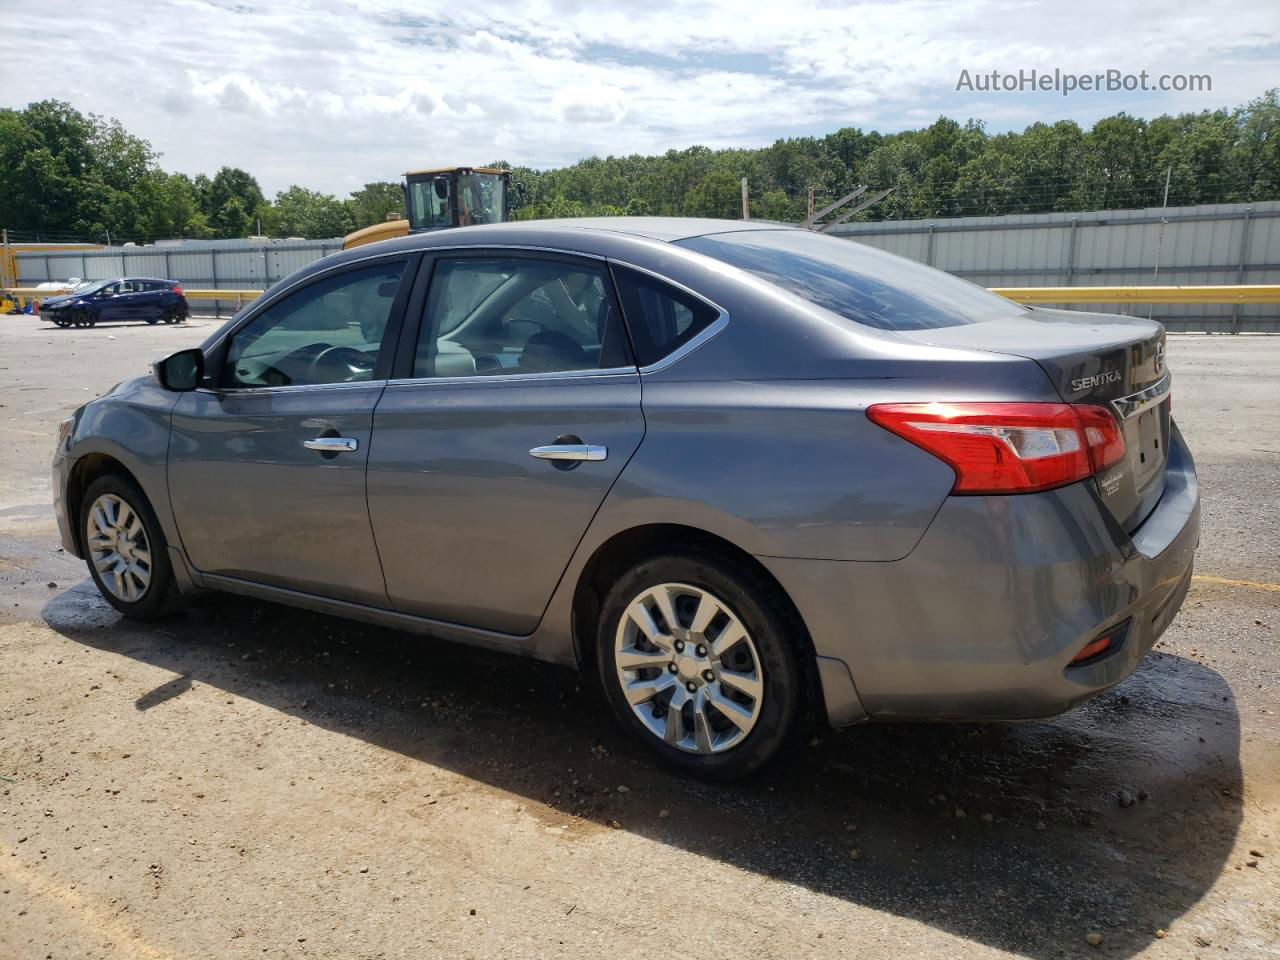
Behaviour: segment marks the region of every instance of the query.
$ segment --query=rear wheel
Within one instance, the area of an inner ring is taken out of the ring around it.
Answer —
[[[178,591],[168,556],[166,543],[155,514],[143,493],[131,480],[113,474],[98,478],[88,488],[82,501],[81,524],[86,561],[92,578],[105,599],[120,612],[132,618],[147,620],[163,616],[174,608],[178,599]]]
[[[163,318],[164,322],[168,324],[173,324],[181,322],[185,318],[184,313],[179,307],[171,307],[166,309]]]
[[[601,612],[597,642],[600,673],[610,705],[623,727],[665,762],[685,772],[712,779],[735,779],[758,770],[804,733],[813,715],[815,689],[797,631],[773,585],[714,554],[678,553],[645,560],[626,572],[607,594]]]

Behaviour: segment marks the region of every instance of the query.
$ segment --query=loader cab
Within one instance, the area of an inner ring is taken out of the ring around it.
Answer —
[[[506,222],[509,218],[509,171],[493,168],[454,167],[423,170],[407,173],[403,184],[407,219],[392,215],[387,221],[355,231],[343,239],[343,250],[408,234],[452,227]]]
[[[487,168],[453,168],[445,170],[420,171],[406,174],[405,194],[410,232],[420,232],[454,226],[500,223],[507,221],[507,185],[510,175],[505,171]]]

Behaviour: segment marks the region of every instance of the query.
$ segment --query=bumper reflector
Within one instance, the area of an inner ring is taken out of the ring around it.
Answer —
[[[1128,622],[1087,643],[1072,659],[1069,666],[1075,666],[1099,657],[1122,643],[1125,635]]]

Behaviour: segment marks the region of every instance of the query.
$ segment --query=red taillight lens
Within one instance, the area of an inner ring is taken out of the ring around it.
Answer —
[[[1123,434],[1115,417],[1107,408],[1099,405],[1080,404],[1074,407],[1081,421],[1095,473],[1123,459],[1126,448]]]
[[[172,292],[178,295],[184,295],[183,289],[180,285],[176,285],[171,286],[171,292]]]
[[[978,403],[876,404],[867,409],[869,419],[950,464],[956,472],[953,494],[991,494],[1035,492],[1069,484],[1085,478],[1124,455],[1124,439],[1114,418],[1104,407],[1053,403]]]

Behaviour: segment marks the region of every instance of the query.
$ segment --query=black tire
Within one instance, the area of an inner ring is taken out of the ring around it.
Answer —
[[[819,698],[812,656],[804,631],[775,584],[756,571],[711,552],[683,551],[643,559],[618,578],[603,600],[597,631],[597,661],[606,699],[622,727],[669,766],[689,775],[718,782],[747,777],[798,744],[811,728]],[[641,722],[624,695],[616,666],[615,638],[627,606],[647,589],[666,583],[686,584],[709,592],[731,609],[755,643],[764,689],[758,720],[741,741],[720,753],[691,753],[668,744]]]
[[[63,317],[58,317],[60,318],[54,320],[54,322],[58,327],[62,328],[66,328],[71,325],[71,321]]]
[[[158,323],[162,318],[158,316],[152,316],[145,318],[145,322],[149,325],[154,325]]]
[[[108,474],[98,478],[89,485],[81,502],[79,514],[79,530],[90,575],[105,600],[127,617],[140,620],[155,620],[170,613],[179,605],[180,595],[170,562],[166,542],[158,520],[146,496],[132,480],[117,474]],[[94,562],[87,531],[90,510],[95,502],[108,493],[124,501],[141,520],[151,558],[150,582],[140,598],[132,602],[117,596],[106,585]]]

